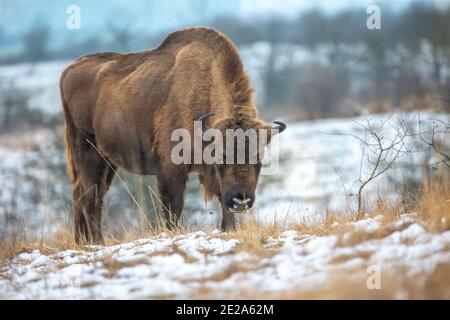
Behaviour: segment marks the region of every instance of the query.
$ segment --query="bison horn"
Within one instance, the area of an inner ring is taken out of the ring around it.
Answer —
[[[287,125],[285,123],[278,121],[273,122],[279,126],[277,126],[272,129],[276,129],[280,132],[278,133],[282,133],[287,127]]]
[[[211,112],[210,112],[208,113],[207,113],[201,116],[197,121],[201,121],[203,126],[203,128],[207,129],[206,123],[209,118],[215,114]]]

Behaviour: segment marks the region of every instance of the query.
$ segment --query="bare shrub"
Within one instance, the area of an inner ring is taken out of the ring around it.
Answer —
[[[30,109],[30,100],[31,96],[29,92],[17,86],[13,80],[0,78],[0,133],[16,128],[25,124],[35,124],[43,121],[42,114],[37,110]]]
[[[418,114],[418,123],[410,122],[398,119],[394,124],[390,122],[392,115],[376,126],[372,121],[367,119],[364,123],[355,122],[362,130],[361,135],[349,134],[336,134],[349,136],[359,141],[361,148],[361,157],[358,179],[352,184],[350,192],[344,190],[348,199],[356,199],[355,209],[350,208],[357,220],[362,218],[367,208],[366,194],[370,184],[379,177],[384,176],[384,180],[388,182],[388,186],[384,192],[384,200],[377,189],[377,207],[382,211],[387,207],[398,206],[408,211],[413,210],[424,193],[431,184],[439,183],[444,185],[450,181],[449,151],[448,136],[450,134],[448,122],[437,119],[432,119],[425,125],[429,128],[424,131],[424,124]]]
[[[340,135],[349,136],[359,141],[361,149],[361,159],[359,167],[359,178],[352,184],[351,191],[344,190],[347,198],[356,199],[356,208],[349,208],[354,214],[356,219],[362,219],[366,208],[365,193],[367,188],[372,182],[392,168],[402,153],[407,151],[405,141],[408,136],[408,130],[404,123],[400,119],[396,125],[390,123],[392,115],[378,124],[373,123],[371,119],[366,119],[365,123],[355,122],[363,131],[360,136],[354,134],[344,133],[337,133],[334,135]],[[388,129],[394,133],[388,133]]]
[[[433,120],[432,127],[428,130],[424,132],[422,129],[422,121],[419,113],[418,118],[419,130],[418,135],[423,143],[431,148],[440,158],[436,164],[442,163],[448,167],[450,167],[450,145],[446,141],[448,142],[448,138],[444,140],[444,136],[448,137],[450,134],[450,122],[442,120]]]

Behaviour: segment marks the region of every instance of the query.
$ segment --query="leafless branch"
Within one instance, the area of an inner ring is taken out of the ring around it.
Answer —
[[[392,114],[377,125],[370,119],[366,119],[364,123],[353,121],[364,131],[360,136],[348,133],[334,133],[331,135],[344,136],[348,136],[355,139],[360,143],[361,149],[361,159],[359,167],[359,179],[352,184],[352,190],[356,182],[358,186],[355,193],[348,194],[345,190],[347,196],[355,196],[357,200],[356,217],[358,219],[362,218],[364,210],[364,191],[370,183],[382,175],[392,167],[401,154],[407,150],[405,140],[408,136],[408,130],[404,123],[400,121],[395,126],[389,123],[393,115]],[[389,139],[385,137],[389,134],[386,131],[388,123],[390,130],[393,130],[395,134]],[[364,168],[368,169],[368,173],[364,174]]]
[[[442,160],[437,163],[444,163],[448,167],[450,167],[450,153],[444,150],[440,143],[437,141],[436,136],[437,133],[450,134],[450,127],[449,123],[441,120],[437,121],[433,119],[433,124],[432,129],[427,132],[422,131],[422,121],[419,113],[418,116],[418,122],[419,130],[418,135],[421,141],[434,150],[438,154],[442,157]],[[445,127],[444,130],[438,130],[440,126],[435,123],[439,123]],[[427,133],[429,133],[430,137],[428,140],[423,136]]]

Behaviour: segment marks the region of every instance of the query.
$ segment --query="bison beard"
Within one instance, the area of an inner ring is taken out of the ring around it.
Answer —
[[[214,30],[203,28],[196,28],[173,32],[154,50],[128,54],[102,53],[81,57],[63,71],[60,81],[60,88],[65,124],[65,136],[68,172],[73,186],[73,207],[76,242],[102,242],[101,221],[103,199],[113,180],[116,169],[121,168],[136,174],[157,176],[159,192],[168,227],[175,227],[183,209],[185,185],[190,172],[197,172],[203,187],[206,200],[216,197],[222,205],[222,228],[226,230],[235,228],[234,212],[251,207],[255,200],[255,192],[261,164],[210,164],[174,164],[171,160],[171,151],[175,144],[170,138],[174,129],[185,128],[193,135],[194,120],[200,119],[207,126],[223,131],[227,129],[275,129],[257,118],[257,111],[252,99],[252,89],[235,46],[226,36]],[[279,122],[275,128],[280,132],[287,126]]]

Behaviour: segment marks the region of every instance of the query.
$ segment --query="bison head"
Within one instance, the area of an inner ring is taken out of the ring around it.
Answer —
[[[234,213],[244,212],[253,207],[255,199],[255,193],[261,169],[264,149],[270,142],[273,135],[280,133],[286,129],[286,124],[277,121],[275,126],[265,124],[260,120],[254,118],[242,117],[225,118],[214,121],[210,128],[207,124],[208,120],[214,113],[208,113],[199,119],[203,124],[203,129],[207,132],[212,128],[215,132],[214,137],[211,141],[206,143],[206,148],[211,148],[215,161],[208,166],[209,175],[208,179],[214,179],[213,183],[215,191],[209,190],[205,190],[218,196],[224,209]],[[219,145],[217,140],[221,140]]]

